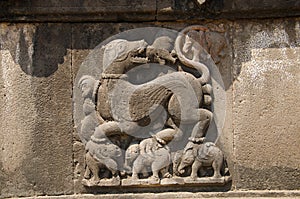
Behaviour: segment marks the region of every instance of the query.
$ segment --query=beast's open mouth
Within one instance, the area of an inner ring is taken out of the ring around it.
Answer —
[[[148,63],[149,61],[148,57],[140,57],[136,56],[131,58],[131,62],[136,63]]]
[[[144,47],[140,47],[137,49],[139,54],[143,53],[144,52],[146,48]]]

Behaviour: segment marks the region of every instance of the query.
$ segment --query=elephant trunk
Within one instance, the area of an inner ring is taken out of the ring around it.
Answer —
[[[184,168],[188,165],[184,165],[181,161],[180,165],[179,165],[177,170],[179,174],[183,174],[185,172]]]
[[[129,161],[130,163],[129,159],[130,161],[130,158],[125,158],[124,167],[125,171],[131,171],[132,168],[131,167]]]

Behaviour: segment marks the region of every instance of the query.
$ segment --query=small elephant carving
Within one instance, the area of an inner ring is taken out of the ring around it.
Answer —
[[[152,178],[157,179],[159,179],[159,174],[160,172],[163,177],[171,177],[171,175],[168,171],[168,170],[170,163],[170,152],[168,147],[158,141],[154,135],[152,138],[149,138],[142,141],[139,145],[140,149],[140,153],[138,157],[136,159],[133,164],[132,173],[132,178],[135,179],[139,179],[138,174],[143,173],[144,175],[145,171],[145,168],[150,168],[152,172],[153,173]]]
[[[132,167],[134,162],[140,154],[139,144],[137,143],[133,143],[135,144],[131,144],[126,150],[125,155],[125,159],[124,168],[126,172],[127,173],[131,173],[132,171]]]
[[[180,153],[176,154],[176,160],[174,157],[173,164],[173,169],[176,171],[172,171],[177,175],[179,175],[184,174],[186,169],[191,167],[191,166],[195,161],[197,154],[198,150],[201,145],[200,143],[196,143],[191,141],[189,141],[185,147]]]
[[[93,143],[90,140],[87,144],[88,147],[93,150],[88,151],[85,156],[86,169],[84,177],[88,180],[90,177],[90,181],[96,184],[100,182],[100,170],[102,169],[106,169],[111,172],[112,178],[113,179],[119,180],[120,178],[118,172],[118,160],[117,160],[122,154],[121,149],[116,145],[111,143],[107,143],[99,144]],[[105,175],[104,173],[102,176]]]
[[[207,143],[199,144],[193,144],[196,146],[191,147],[190,150],[185,150],[184,154],[182,156],[180,165],[178,167],[178,171],[179,173],[183,173],[186,167],[191,165],[192,169],[191,174],[191,178],[195,180],[198,176],[198,170],[202,167],[212,167],[214,172],[213,177],[214,178],[222,178],[221,171],[223,167],[224,156],[223,153],[214,143],[210,142],[205,142]]]
[[[211,142],[206,142],[208,143],[204,143],[198,150],[198,154],[192,166],[192,170],[191,177],[196,179],[198,170],[203,166],[212,166],[212,167],[214,171],[213,178],[220,178],[222,177],[220,172],[223,166],[224,157],[223,153],[215,144]]]

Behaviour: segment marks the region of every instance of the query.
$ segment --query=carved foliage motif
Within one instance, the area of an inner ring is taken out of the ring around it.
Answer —
[[[224,154],[213,142],[205,142],[207,131],[213,119],[212,105],[214,100],[212,90],[210,69],[202,60],[210,55],[217,64],[223,55],[222,50],[226,44],[223,34],[212,32],[207,28],[202,26],[189,26],[176,35],[168,34],[159,34],[150,44],[143,39],[137,40],[114,39],[102,47],[103,55],[102,72],[99,80],[89,75],[83,75],[79,80],[78,85],[82,92],[84,118],[82,119],[79,135],[86,148],[85,163],[85,171],[83,184],[87,186],[127,186],[157,184],[165,185],[172,184],[201,184],[204,179],[212,183],[224,183],[225,177],[229,172],[225,170]],[[157,68],[154,74],[145,72],[150,68]]]

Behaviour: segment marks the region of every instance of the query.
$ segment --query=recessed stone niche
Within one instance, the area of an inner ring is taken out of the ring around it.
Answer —
[[[221,134],[225,119],[226,96],[224,84],[217,65],[226,55],[223,50],[227,47],[227,41],[222,31],[216,26],[208,27],[200,25],[187,26],[179,32],[171,29],[149,27],[133,29],[115,35],[102,42],[93,49],[82,63],[77,73],[74,86],[74,117],[79,139],[84,149],[83,157],[84,165],[81,182],[86,187],[101,189],[105,187],[150,187],[154,186],[167,187],[222,187],[231,183],[231,177],[225,156],[221,149],[217,146],[216,141]]]

